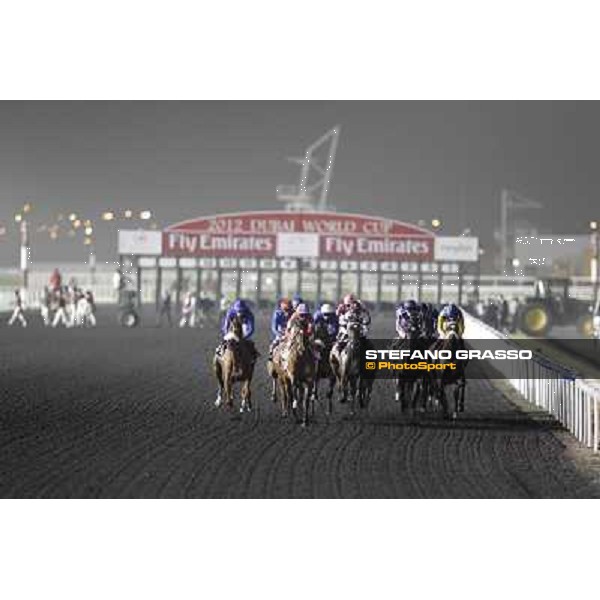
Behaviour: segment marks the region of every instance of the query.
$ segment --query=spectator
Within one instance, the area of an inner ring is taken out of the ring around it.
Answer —
[[[49,286],[50,290],[54,293],[58,292],[61,288],[62,284],[62,277],[58,269],[59,268],[55,268],[52,273],[49,280]]]
[[[165,315],[168,321],[169,327],[172,327],[172,318],[171,313],[172,303],[172,299],[170,291],[168,289],[163,292],[159,312],[157,325],[162,327],[163,318]]]
[[[8,322],[8,326],[12,326],[17,319],[18,319],[22,327],[27,327],[27,322],[24,315],[24,305],[20,291],[18,288],[15,292],[15,307],[11,317]]]
[[[196,299],[193,293],[187,292],[185,296],[181,311],[181,319],[179,325],[181,327],[185,327],[186,325],[190,327],[195,327],[196,305]]]

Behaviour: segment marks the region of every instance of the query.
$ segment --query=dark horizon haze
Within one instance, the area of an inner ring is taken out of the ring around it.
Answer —
[[[493,230],[498,227],[500,191],[506,187],[544,204],[544,209],[525,215],[541,231],[568,234],[587,232],[588,222],[594,218],[600,187],[595,148],[600,131],[600,105],[596,102],[496,102],[223,101],[197,102],[4,102],[0,103],[0,222],[8,232],[0,238],[0,265],[17,266],[18,234],[13,218],[25,201],[33,203],[32,261],[85,261],[88,253],[80,236],[53,241],[35,228],[71,212],[96,221],[105,209],[152,209],[159,227],[188,218],[222,212],[280,208],[275,196],[276,185],[297,183],[299,167],[286,161],[286,157],[301,155],[305,147],[334,125],[341,124],[341,136],[328,200],[341,212],[358,212],[410,221],[442,219],[442,233],[457,236],[468,226],[491,255],[494,251]],[[115,260],[116,226],[99,222],[95,229],[98,261]]]

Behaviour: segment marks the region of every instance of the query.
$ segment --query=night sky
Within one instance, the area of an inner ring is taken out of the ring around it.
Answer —
[[[287,156],[300,156],[305,147],[337,123],[342,129],[329,198],[339,211],[367,213],[409,221],[442,219],[444,234],[457,235],[467,226],[481,238],[481,244],[491,250],[493,230],[498,226],[500,192],[504,186],[543,203],[546,208],[529,216],[542,232],[585,233],[590,218],[599,218],[600,172],[597,147],[600,139],[600,104],[596,102],[322,102],[4,102],[0,103],[0,221],[8,230],[0,239],[0,265],[17,265],[18,235],[12,218],[26,200],[35,205],[31,218],[34,228],[71,212],[96,221],[104,209],[151,209],[160,227],[190,217],[229,211],[279,208],[275,195],[276,185],[297,183],[299,167],[286,161]],[[32,234],[32,260],[83,261],[87,257],[81,236],[51,241],[47,233]],[[100,223],[96,228],[98,256],[101,261],[115,258],[116,226]]]

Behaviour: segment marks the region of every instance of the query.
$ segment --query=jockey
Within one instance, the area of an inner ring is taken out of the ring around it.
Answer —
[[[300,304],[304,302],[304,301],[299,293],[296,293],[292,298],[291,306],[292,310],[292,312],[296,310]]]
[[[437,321],[437,332],[440,339],[446,339],[448,332],[448,326],[451,322],[456,324],[456,331],[462,339],[464,332],[464,317],[462,311],[454,304],[449,304],[444,306],[439,315]]]
[[[288,321],[286,328],[286,333],[289,333],[294,326],[300,326],[304,334],[305,335],[312,338],[314,331],[314,325],[313,318],[306,303],[302,302],[298,306]]]
[[[289,320],[293,314],[291,304],[288,298],[281,298],[276,309],[273,313],[271,321],[271,326],[272,342],[269,349],[269,360],[271,360],[274,349],[278,345],[285,334],[287,325]]]
[[[361,301],[356,298],[353,294],[347,294],[337,308],[336,313],[339,319],[339,330],[336,344],[340,350],[348,338],[347,327],[351,316],[356,319],[361,323],[361,329],[360,334],[362,338],[366,338],[368,333],[368,328],[371,322],[371,317],[368,310]]]
[[[401,304],[400,303],[396,309],[396,331],[400,339],[405,339],[410,325],[414,322],[415,319],[420,319],[420,306],[413,300],[409,300]]]
[[[281,298],[276,309],[274,310],[271,321],[271,333],[274,340],[282,337],[286,329],[287,323],[293,312],[292,313],[291,303],[288,298]]]
[[[430,323],[429,331],[432,338],[436,339],[439,337],[437,329],[437,323],[439,315],[439,311],[436,306],[432,304],[430,307],[430,311],[429,315]]]
[[[330,340],[334,340],[338,334],[340,325],[338,316],[337,316],[335,308],[331,304],[325,303],[314,313],[313,318],[315,327],[322,324],[325,327]]]
[[[234,318],[238,317],[241,319],[243,331],[243,339],[248,340],[253,335],[255,328],[254,316],[247,304],[241,299],[236,299],[228,309],[223,320],[221,330],[224,340],[231,339],[231,335],[229,329]]]

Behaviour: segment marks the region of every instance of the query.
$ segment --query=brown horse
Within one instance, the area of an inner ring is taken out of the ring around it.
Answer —
[[[292,393],[286,373],[285,366],[285,362],[283,357],[285,344],[281,341],[273,351],[272,358],[267,364],[267,369],[269,374],[272,379],[272,393],[271,397],[273,402],[276,403],[278,398],[277,392],[279,391],[279,397],[281,408],[281,414],[284,418],[288,416],[292,400]]]
[[[273,354],[273,359],[268,366],[269,373],[278,385],[281,393],[281,407],[283,417],[288,416],[290,409],[290,404],[295,415],[300,410],[302,425],[307,425],[309,420],[310,402],[314,386],[316,373],[315,354],[310,340],[300,327],[293,326],[288,335],[288,340],[278,345]]]
[[[240,412],[250,411],[252,407],[251,402],[251,385],[255,363],[258,355],[252,342],[243,338],[243,328],[241,320],[236,317],[232,321],[227,339],[224,340],[221,353],[217,352],[213,360],[213,369],[219,385],[218,395],[215,404],[219,408],[223,403],[226,409],[232,410],[234,401],[234,383],[241,383],[241,403]]]

